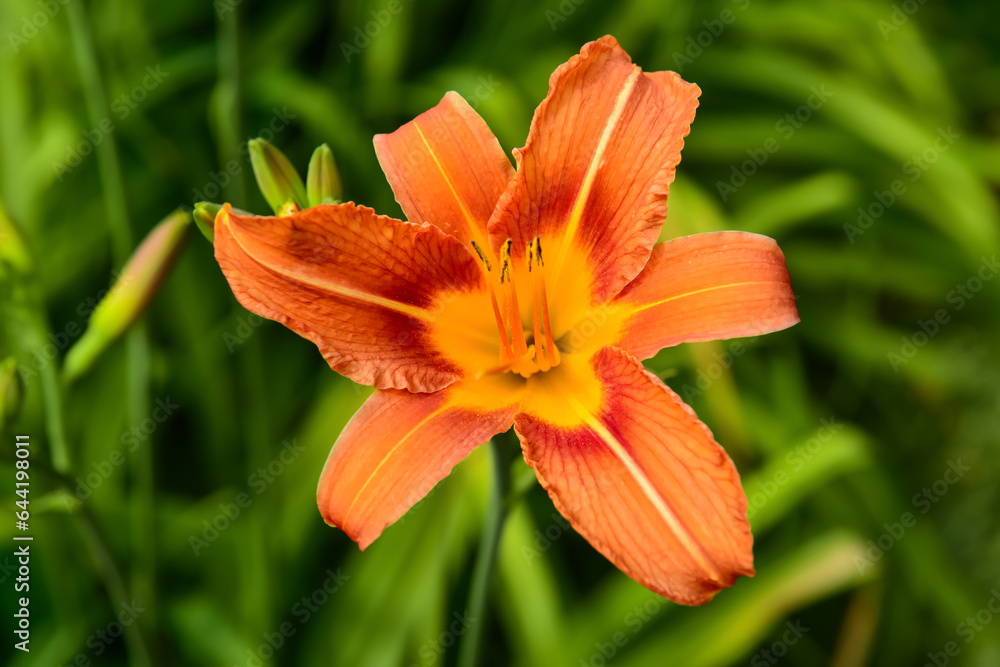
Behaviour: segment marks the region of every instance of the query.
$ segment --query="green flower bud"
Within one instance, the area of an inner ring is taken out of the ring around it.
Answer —
[[[65,360],[64,373],[67,381],[71,381],[89,369],[98,356],[138,318],[170,270],[180,251],[191,217],[186,211],[178,210],[166,218],[154,228],[142,242],[129,260],[114,286],[94,310],[84,334],[68,352]]]
[[[214,224],[215,218],[223,206],[210,202],[199,202],[195,204],[193,212],[193,218],[199,230],[211,243],[214,243]]]
[[[310,161],[307,176],[307,190],[308,206],[314,206],[340,202],[342,198],[342,186],[340,176],[334,161],[333,154],[327,144],[322,144],[314,152]]]
[[[223,205],[212,202],[199,202],[194,205],[192,216],[199,230],[210,242],[214,243],[214,226],[215,220],[218,214],[222,209]],[[240,209],[232,208],[232,212],[237,215],[250,216],[251,214]]]
[[[254,139],[249,142],[249,149],[253,170],[259,187],[266,200],[276,214],[289,208],[286,204],[293,202],[297,210],[307,206],[306,189],[299,174],[282,152],[264,139]]]
[[[19,413],[23,401],[24,389],[23,379],[17,369],[17,362],[12,356],[0,362],[0,432],[4,431],[5,427],[15,419]]]

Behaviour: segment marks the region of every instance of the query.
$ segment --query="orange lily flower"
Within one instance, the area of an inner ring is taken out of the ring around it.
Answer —
[[[375,136],[377,157],[409,222],[395,220],[353,203],[317,206],[283,217],[240,216],[225,207],[215,220],[215,255],[236,297],[248,310],[279,322],[315,343],[335,371],[377,389],[351,420],[332,449],[318,485],[321,516],[365,548],[480,444],[514,426],[526,458],[558,509],[591,544],[638,583],[681,604],[703,604],[742,575],[754,575],[746,498],[733,463],[689,407],[639,361],[677,343],[757,335],[789,327],[799,321],[783,256],[773,239],[740,231],[697,234],[656,245],[666,213],[668,191],[701,91],[672,72],[643,72],[610,36],[587,45],[551,76],[549,94],[535,112],[525,147],[515,151],[516,172],[483,120],[455,92],[392,134]]]

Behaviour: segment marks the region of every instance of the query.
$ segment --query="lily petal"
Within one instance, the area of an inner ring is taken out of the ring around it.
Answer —
[[[700,89],[671,72],[644,73],[610,35],[584,46],[581,53],[557,69],[550,79],[548,95],[535,112],[525,147],[517,152],[518,169],[489,224],[490,239],[495,249],[510,236],[515,256],[521,256],[529,241],[539,234],[548,245],[546,263],[558,277],[569,271],[580,281],[578,254],[586,257],[594,304],[604,303],[640,272],[657,240],[666,212],[666,200],[683,144],[695,114]]]
[[[437,393],[419,394],[396,390],[379,390],[369,398],[347,425],[332,450],[320,478],[318,493],[318,505],[325,521],[343,530],[364,549],[427,493],[476,447],[511,426],[520,398],[517,384],[504,377],[456,384]]]
[[[440,103],[390,134],[376,135],[374,139],[376,154],[396,197],[408,220],[415,223],[428,222],[463,241],[475,240],[486,249],[486,223],[515,171],[488,126],[459,94],[449,91]]]
[[[626,314],[616,346],[641,359],[649,358],[663,348],[681,343],[752,336],[778,331],[794,325],[799,319],[783,254],[774,240],[765,236],[745,232],[725,231],[698,234],[674,239],[658,245],[640,275],[621,292],[611,305],[619,314]]]
[[[227,207],[220,212],[215,222],[215,250],[217,259],[237,299],[248,310],[281,323],[315,343],[334,370],[362,384],[422,392],[437,391],[461,378],[462,370],[438,351],[428,336],[439,306],[459,294],[482,288],[481,270],[464,244],[429,225],[414,225],[374,214],[372,210],[349,203],[313,207],[285,217],[238,216]]]
[[[721,589],[732,585],[739,575],[752,576],[752,537],[747,519],[747,503],[734,464],[686,404],[633,358],[614,348],[603,348],[591,360],[593,371],[605,387],[599,409],[593,410],[576,400],[571,390],[564,392],[564,409],[548,417],[531,413],[530,405],[514,421],[526,457],[558,509],[591,544],[637,582],[681,604],[698,605],[707,602]],[[577,425],[567,425],[567,414],[574,414]]]

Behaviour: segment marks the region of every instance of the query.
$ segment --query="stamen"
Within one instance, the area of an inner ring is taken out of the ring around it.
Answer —
[[[522,326],[516,289],[511,272],[511,253],[512,239],[508,238],[501,250],[501,260],[502,264],[500,280],[502,289],[506,285],[507,308],[508,312],[507,323],[510,329],[510,335],[515,358],[522,358],[527,351],[527,347]]]
[[[560,353],[553,341],[549,314],[547,304],[547,293],[544,281],[544,263],[541,245],[540,236],[536,236],[532,243],[533,253],[537,269],[534,273],[534,279],[538,303],[545,335],[545,352],[547,361],[551,368],[560,364]],[[540,341],[536,339],[536,345],[540,345]]]
[[[470,242],[480,259],[485,265],[488,273],[492,270],[491,264],[479,245],[474,240],[470,241]]]
[[[538,366],[540,371],[547,371],[550,367],[546,357],[543,353],[543,343],[541,331],[541,319],[540,304],[537,287],[538,283],[537,277],[538,271],[535,271],[532,277],[532,283],[533,323],[536,357],[535,361]],[[535,243],[530,243],[527,250],[529,274],[533,269],[535,249]]]
[[[515,355],[508,338],[506,328],[492,284],[488,280],[490,297],[495,319],[500,336],[501,347],[500,360],[502,364],[507,363],[514,359]]]
[[[534,344],[528,347],[522,322],[516,284],[513,273],[512,239],[508,238],[500,248],[499,285],[500,295],[496,293],[492,279],[492,266],[486,254],[477,242],[469,241],[486,270],[486,278],[496,325],[500,335],[500,357],[498,366],[478,373],[476,378],[511,371],[527,378],[539,371],[546,371],[559,363],[560,355],[553,341],[547,305],[540,237],[535,237],[526,250],[526,259],[531,285]]]
[[[514,354],[507,336],[506,328],[497,299],[490,274],[492,269],[490,262],[481,249],[475,241],[470,241],[477,254],[482,261],[486,268],[487,274],[486,280],[497,327],[500,335],[501,348],[500,353],[500,362],[501,366],[510,364],[514,358]]]

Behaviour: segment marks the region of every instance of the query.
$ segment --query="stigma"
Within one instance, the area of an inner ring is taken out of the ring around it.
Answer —
[[[561,355],[553,340],[545,282],[545,272],[540,237],[536,236],[529,244],[525,253],[529,278],[532,326],[526,330],[521,318],[520,302],[513,276],[512,239],[508,238],[501,247],[498,271],[494,273],[493,266],[481,248],[475,241],[471,243],[485,270],[490,300],[499,337],[499,362],[497,367],[480,373],[477,377],[511,371],[527,378],[538,372],[544,372],[560,364]]]

